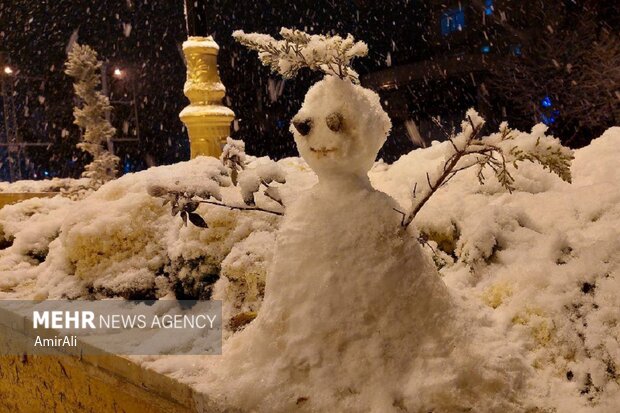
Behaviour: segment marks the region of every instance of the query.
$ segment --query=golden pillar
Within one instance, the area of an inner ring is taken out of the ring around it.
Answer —
[[[219,157],[226,139],[230,133],[230,125],[234,118],[234,111],[222,105],[222,100],[225,94],[225,88],[220,79],[217,64],[217,56],[219,47],[212,37],[191,36],[183,44],[183,51],[186,59],[187,69],[187,79],[184,86],[184,93],[191,103],[182,110],[179,116],[187,128],[190,141],[191,159],[201,155]]]

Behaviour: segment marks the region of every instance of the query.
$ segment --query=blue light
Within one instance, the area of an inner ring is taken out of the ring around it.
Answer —
[[[521,46],[517,44],[518,45],[512,45],[511,47],[513,55],[517,56],[521,56],[522,53]]]
[[[493,13],[493,0],[485,0],[485,15],[492,15]]]
[[[454,32],[463,30],[465,26],[465,14],[463,9],[457,9],[448,10],[442,14],[441,19],[441,32],[444,37]]]
[[[542,122],[548,126],[550,126],[555,123],[556,119],[554,116],[548,116],[544,114],[542,114],[541,117]]]
[[[49,172],[48,171],[44,171],[44,175],[45,177],[49,177]]]
[[[552,106],[552,101],[550,97],[549,96],[545,96],[541,101],[541,106],[544,108],[548,108]]]
[[[481,52],[484,54],[488,54],[489,53],[491,49],[490,45],[483,45],[481,48]]]

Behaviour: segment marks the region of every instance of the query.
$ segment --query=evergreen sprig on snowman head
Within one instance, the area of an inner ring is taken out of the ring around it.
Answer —
[[[366,43],[354,40],[353,36],[349,34],[346,38],[339,36],[312,35],[296,29],[281,28],[280,33],[282,40],[278,40],[267,34],[255,33],[246,33],[241,30],[233,31],[233,36],[238,42],[252,50],[257,51],[261,62],[287,79],[293,78],[301,68],[307,68],[343,79],[347,79],[355,83],[359,83],[359,77],[356,71],[352,69],[350,63],[353,58],[367,56],[368,50]]]

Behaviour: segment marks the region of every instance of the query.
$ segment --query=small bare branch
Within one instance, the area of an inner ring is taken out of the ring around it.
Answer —
[[[250,207],[239,206],[226,204],[214,201],[205,200],[201,200],[196,202],[207,204],[223,207],[233,210],[256,211],[258,211],[275,215],[282,216],[285,214],[283,212],[270,210],[256,206]]]
[[[562,146],[556,139],[542,135],[535,135],[535,142],[532,135],[524,137],[524,147],[517,146],[507,147],[510,143],[515,141],[515,136],[505,123],[501,126],[498,134],[483,138],[479,136],[484,122],[476,123],[468,113],[465,124],[464,141],[460,149],[454,134],[449,135],[442,129],[446,135],[451,146],[452,152],[445,160],[438,178],[432,179],[429,173],[426,173],[426,179],[429,190],[418,200],[416,196],[417,183],[414,185],[411,210],[402,221],[404,227],[411,223],[418,212],[434,194],[438,189],[444,186],[460,172],[473,167],[478,167],[476,176],[480,184],[484,184],[485,178],[483,171],[487,166],[492,170],[500,185],[510,192],[514,191],[514,178],[508,169],[508,164],[512,164],[516,168],[518,162],[527,161],[539,163],[542,167],[556,174],[565,181],[571,182],[570,165],[573,155],[571,150]],[[432,120],[436,123],[440,124],[437,118]]]

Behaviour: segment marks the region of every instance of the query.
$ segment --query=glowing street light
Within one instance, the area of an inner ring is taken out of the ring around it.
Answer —
[[[12,75],[14,73],[12,68],[9,66],[5,66],[3,70],[6,75]]]
[[[113,71],[113,73],[114,77],[119,78],[121,78],[123,75],[123,71],[119,68],[115,68]]]

